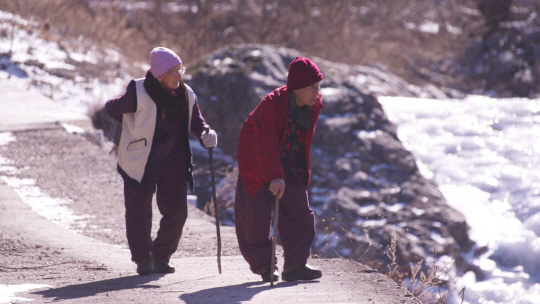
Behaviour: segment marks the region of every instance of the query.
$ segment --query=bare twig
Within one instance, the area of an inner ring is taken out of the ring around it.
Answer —
[[[464,296],[466,288],[467,287],[463,287],[461,291],[460,290],[459,295],[461,295],[462,299],[461,304],[463,304],[464,300]]]

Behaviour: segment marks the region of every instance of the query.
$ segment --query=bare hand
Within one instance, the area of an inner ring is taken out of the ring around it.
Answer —
[[[284,193],[285,189],[285,181],[282,179],[274,179],[270,184],[269,188],[270,192],[272,192],[275,197],[276,195],[278,199],[281,199]]]

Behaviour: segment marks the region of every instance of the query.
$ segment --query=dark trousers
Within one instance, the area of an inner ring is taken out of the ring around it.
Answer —
[[[156,260],[168,262],[172,254],[176,251],[182,234],[182,230],[187,218],[187,178],[185,165],[180,157],[175,159],[161,166],[148,168],[141,183],[137,185],[130,181],[124,181],[124,192],[126,212],[125,216],[127,237],[133,261],[143,260],[152,258]],[[152,196],[156,193],[157,206],[162,216],[156,238],[153,242],[151,237],[152,219]]]
[[[274,205],[275,196],[269,191],[269,184],[266,184],[258,194],[251,199],[240,176],[239,175],[237,185],[235,201],[235,220],[236,232],[240,250],[244,258],[248,262],[253,273],[260,274],[262,269],[270,265],[272,242],[273,238],[270,234],[271,220],[271,211]],[[285,191],[279,205],[278,231],[281,239],[284,252],[284,271],[296,266],[306,264],[311,252],[311,247],[315,237],[315,219],[314,214],[309,205],[306,187],[302,186],[287,178]]]

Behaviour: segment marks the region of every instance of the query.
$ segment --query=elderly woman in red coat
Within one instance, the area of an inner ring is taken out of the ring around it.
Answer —
[[[263,281],[279,280],[277,270],[271,276],[270,269],[272,237],[270,233],[271,211],[275,195],[280,199],[278,228],[284,252],[284,269],[282,279],[288,281],[316,279],[322,277],[322,272],[307,265],[315,235],[315,216],[309,205],[307,190],[311,172],[310,149],[314,136],[315,126],[322,108],[322,101],[318,86],[323,77],[319,69],[310,59],[297,57],[289,66],[287,85],[270,92],[249,115],[242,127],[237,155],[239,171],[235,202],[236,232],[241,252],[253,273],[261,275]]]

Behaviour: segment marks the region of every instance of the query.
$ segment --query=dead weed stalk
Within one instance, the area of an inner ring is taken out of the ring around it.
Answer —
[[[387,275],[396,282],[401,283],[402,287],[404,288],[412,294],[423,303],[429,304],[433,303],[442,304],[446,303],[445,296],[448,292],[448,290],[443,290],[441,287],[443,280],[440,278],[448,272],[444,267],[437,266],[435,262],[431,265],[427,271],[427,274],[421,271],[424,260],[421,260],[415,264],[411,263],[410,268],[410,272],[408,275],[400,272],[396,261],[397,257],[397,242],[396,244],[397,235],[396,231],[393,231],[390,245],[385,252],[386,256],[392,261],[388,266],[388,271]],[[436,253],[434,249],[433,254],[434,262],[436,257]]]

